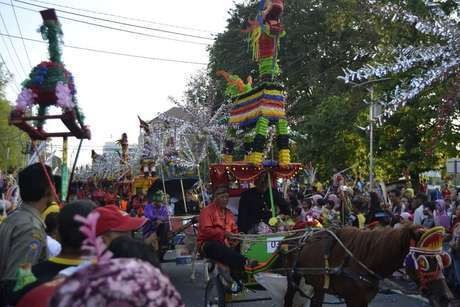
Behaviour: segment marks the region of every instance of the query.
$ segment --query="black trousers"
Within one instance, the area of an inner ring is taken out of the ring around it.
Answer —
[[[217,241],[205,241],[202,246],[202,251],[204,252],[204,256],[208,258],[229,266],[232,271],[242,271],[246,262],[246,258],[237,251],[229,247],[224,244]]]
[[[168,240],[169,224],[167,223],[162,223],[160,224],[159,224],[157,229],[156,232],[159,240],[160,248],[168,245]]]

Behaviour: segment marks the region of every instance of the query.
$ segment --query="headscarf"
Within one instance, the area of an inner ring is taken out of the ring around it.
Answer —
[[[340,207],[340,201],[339,197],[335,194],[330,194],[327,196],[327,200],[330,200],[334,202],[334,208],[336,209]]]
[[[400,215],[400,217],[403,219],[401,220],[407,221],[411,221],[412,223],[413,219],[413,215],[408,212],[402,212]]]
[[[49,306],[56,307],[102,307],[106,306],[133,307],[141,306],[154,307],[161,306],[184,307],[179,293],[162,272],[148,263],[137,259],[125,258],[111,259],[112,253],[108,251],[101,237],[96,237],[96,228],[100,213],[94,210],[87,217],[75,216],[75,220],[82,223],[80,230],[86,237],[81,249],[87,251],[94,257],[92,265],[85,266],[68,277],[57,289],[51,300]]]
[[[146,306],[150,307],[163,306],[180,307],[184,306],[180,295],[167,277],[162,274],[160,270],[145,262],[135,259],[123,258],[119,258],[100,263],[91,265],[77,272],[65,280],[56,291],[50,303],[50,307],[64,307],[129,306]]]
[[[312,202],[314,206],[317,206],[318,204],[318,200],[323,198],[323,196],[319,194],[315,194],[311,196]]]
[[[404,194],[407,198],[412,199],[415,197],[415,193],[413,188],[406,188]]]
[[[434,218],[435,220],[435,225],[438,226],[442,226],[448,231],[449,231],[451,226],[450,223],[450,219],[447,213],[445,201],[441,199],[437,199],[439,200],[436,200],[436,213]]]

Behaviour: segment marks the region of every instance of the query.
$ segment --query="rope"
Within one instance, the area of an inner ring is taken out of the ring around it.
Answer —
[[[363,268],[369,273],[375,277],[379,280],[383,280],[383,278],[378,274],[369,268],[367,266],[354,256],[354,255],[343,243],[337,236],[335,233],[329,230],[324,230],[327,232],[334,238],[345,251],[351,258],[355,261]]]
[[[248,242],[265,242],[268,240],[282,242],[297,240],[304,238],[308,234],[321,231],[323,229],[318,229],[312,228],[314,229],[295,230],[280,232],[268,234],[235,234],[229,237],[230,239]],[[276,238],[274,237],[281,236],[287,236],[291,234],[300,233],[298,232],[303,232],[302,235],[280,239],[281,240],[271,240],[271,237]]]

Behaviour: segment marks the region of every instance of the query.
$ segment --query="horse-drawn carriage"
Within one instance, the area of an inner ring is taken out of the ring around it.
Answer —
[[[247,290],[271,290],[271,285],[263,284],[261,277],[274,273],[282,289],[284,306],[292,306],[295,294],[300,293],[302,297],[310,299],[311,306],[322,306],[326,294],[335,295],[343,299],[347,306],[366,306],[380,290],[380,284],[400,268],[404,267],[408,276],[418,285],[420,293],[427,297],[434,306],[453,306],[454,298],[443,277],[443,269],[450,264],[450,256],[442,250],[444,228],[436,227],[428,230],[416,225],[410,225],[397,229],[387,227],[371,230],[362,230],[352,227],[342,227],[331,229],[318,229],[310,228],[261,234],[238,234],[233,237],[241,242],[241,253],[249,259],[259,260],[258,266],[245,268],[242,286],[234,282],[230,276],[228,269],[217,263],[212,264],[214,274],[207,283],[204,297],[206,306],[225,306],[230,303],[248,302],[272,299],[267,297],[259,298],[247,298]],[[292,165],[288,168],[258,166],[241,163],[211,165],[211,179],[214,185],[223,182],[231,182],[230,197],[237,197],[248,183],[263,174],[273,178],[288,178],[296,173],[301,165]]]
[[[240,251],[246,258],[256,260],[258,265],[250,269],[245,270],[243,276],[243,288],[235,288],[235,284],[228,273],[228,269],[217,263],[212,263],[210,267],[213,268],[213,275],[207,283],[205,294],[205,306],[224,306],[228,303],[237,303],[257,301],[270,300],[270,297],[246,298],[245,294],[247,290],[265,290],[256,279],[256,274],[269,270],[279,263],[280,259],[279,245],[286,237],[298,232],[298,230],[293,231],[284,231],[262,234],[235,234],[233,239],[240,242]],[[296,163],[292,163],[281,167],[273,163],[258,166],[253,164],[242,162],[234,162],[230,163],[212,164],[210,167],[210,175],[211,181],[214,186],[224,184],[229,186],[229,193],[230,197],[228,207],[232,211],[236,218],[238,217],[239,201],[241,193],[248,189],[262,176],[267,176],[270,183],[269,189],[271,204],[272,217],[276,216],[276,207],[273,201],[272,186],[279,179],[289,179],[296,175],[302,165]]]

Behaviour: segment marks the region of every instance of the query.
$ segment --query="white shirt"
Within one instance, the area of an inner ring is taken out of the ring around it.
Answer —
[[[421,225],[424,218],[423,209],[423,205],[421,205],[415,210],[414,215],[414,224],[419,225]]]
[[[60,243],[56,240],[49,236],[46,237],[47,241],[48,257],[55,257],[59,255],[61,251],[62,248]]]

